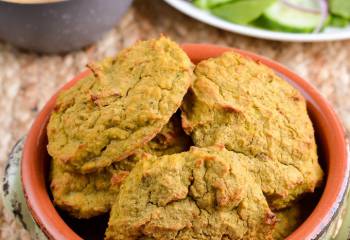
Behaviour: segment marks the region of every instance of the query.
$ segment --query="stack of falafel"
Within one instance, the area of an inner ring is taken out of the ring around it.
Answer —
[[[48,152],[52,157],[50,184],[54,202],[57,206],[77,218],[89,218],[111,211],[105,239],[282,239],[290,234],[302,221],[302,212],[299,200],[307,193],[311,193],[322,184],[323,172],[319,164],[313,127],[307,112],[305,99],[300,93],[266,66],[231,51],[225,53],[218,57],[204,60],[194,66],[186,54],[176,43],[165,37],[153,40],[141,41],[122,51],[115,57],[89,66],[91,74],[78,82],[71,88],[60,93],[48,125]]]

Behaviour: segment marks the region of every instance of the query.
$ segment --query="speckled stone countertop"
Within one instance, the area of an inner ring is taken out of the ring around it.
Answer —
[[[192,19],[178,12],[159,0],[144,1],[140,0],[135,2],[119,24],[94,45],[82,50],[63,55],[40,55],[24,52],[0,41],[0,177],[2,177],[4,165],[12,145],[27,132],[35,116],[52,94],[62,85],[82,70],[88,62],[98,60],[107,56],[112,56],[121,49],[132,44],[137,40],[157,37],[162,33],[170,37],[179,43],[190,42],[196,43],[205,42],[239,48],[257,53],[282,63],[312,83],[335,108],[349,134],[350,128],[350,80],[350,41],[319,43],[284,43],[260,40],[241,36],[214,28]],[[27,234],[13,219],[10,214],[4,211],[0,200],[0,239],[30,239]]]

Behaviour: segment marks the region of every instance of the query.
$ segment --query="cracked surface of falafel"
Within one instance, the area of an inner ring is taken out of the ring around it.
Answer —
[[[181,127],[181,121],[178,115],[174,114],[168,123],[162,128],[161,132],[141,149],[139,149],[135,155],[114,163],[110,166],[97,172],[84,174],[68,171],[60,166],[61,164],[57,160],[53,159],[50,171],[50,186],[54,199],[54,204],[67,212],[71,215],[77,218],[89,218],[100,215],[109,211],[119,191],[120,186],[139,159],[138,156],[141,152],[145,152],[160,156],[167,154],[173,154],[188,150],[192,141],[183,131]]]
[[[58,161],[66,168],[81,173],[89,173],[108,166],[129,156],[138,148],[142,147],[156,135],[169,120],[172,115],[176,112],[193,78],[193,65],[187,56],[179,46],[167,38],[163,37],[157,40],[141,41],[130,47],[123,50],[114,58],[105,60],[97,64],[90,65],[93,74],[82,79],[69,89],[60,93],[56,102],[55,109],[52,113],[47,129],[49,142],[48,149],[49,154]]]
[[[259,186],[240,163],[240,159],[243,155],[228,151],[222,148],[199,148],[193,147],[187,152],[159,157],[144,154],[143,161],[139,161],[122,186],[112,209],[105,239],[111,240],[134,239],[249,239],[271,239],[272,229],[275,222],[275,216],[271,211]]]
[[[156,156],[160,156],[183,152],[187,151],[193,145],[191,137],[186,134],[183,130],[181,124],[181,118],[179,113],[175,113],[169,121],[155,137],[144,146],[141,150],[144,152],[152,154]]]
[[[86,219],[103,214],[109,211],[119,191],[120,186],[131,170],[137,161],[137,157],[131,157],[131,156],[126,159],[118,162],[98,172],[84,174],[67,171],[57,160],[53,159],[51,163],[50,174],[50,187],[53,198],[54,204],[74,217],[81,219]]]
[[[227,52],[216,58],[210,58],[199,63],[195,69],[196,78],[182,105],[182,118],[184,130],[191,135],[196,146],[204,147],[215,145],[223,145],[229,150],[244,154],[257,163],[252,164],[251,172],[255,175],[257,180],[262,184],[262,188],[272,208],[279,209],[287,206],[305,192],[313,192],[315,187],[319,186],[322,182],[323,172],[318,162],[317,152],[313,127],[307,112],[305,99],[300,93],[270,69],[262,64],[253,61],[233,52]]]

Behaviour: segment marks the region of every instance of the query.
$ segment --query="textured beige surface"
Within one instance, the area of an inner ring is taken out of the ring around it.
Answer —
[[[7,44],[0,42],[0,160],[0,177],[2,177],[4,164],[11,147],[19,137],[25,134],[37,113],[56,89],[83,69],[88,62],[100,59],[106,56],[110,56],[139,39],[145,39],[158,36],[162,32],[180,43],[187,42],[206,42],[240,48],[261,54],[280,62],[296,72],[303,77],[313,83],[332,104],[342,119],[346,128],[350,131],[350,102],[347,98],[350,90],[350,41],[322,43],[282,43],[255,39],[241,36],[213,28],[183,15],[159,0],[142,1],[138,0],[122,20],[118,26],[104,36],[97,44],[83,50],[64,55],[40,55],[23,52]],[[0,239],[24,239],[29,238],[24,231],[19,231],[20,227],[14,223],[10,214],[3,211],[2,203],[0,201]]]

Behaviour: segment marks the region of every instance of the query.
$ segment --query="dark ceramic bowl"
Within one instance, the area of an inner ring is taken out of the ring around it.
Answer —
[[[133,0],[65,0],[49,1],[45,3],[35,3],[35,0],[27,1],[33,3],[17,3],[13,0],[10,2],[0,0],[0,38],[21,48],[47,53],[65,52],[81,48],[94,42],[104,33],[112,28],[123,15]]]

